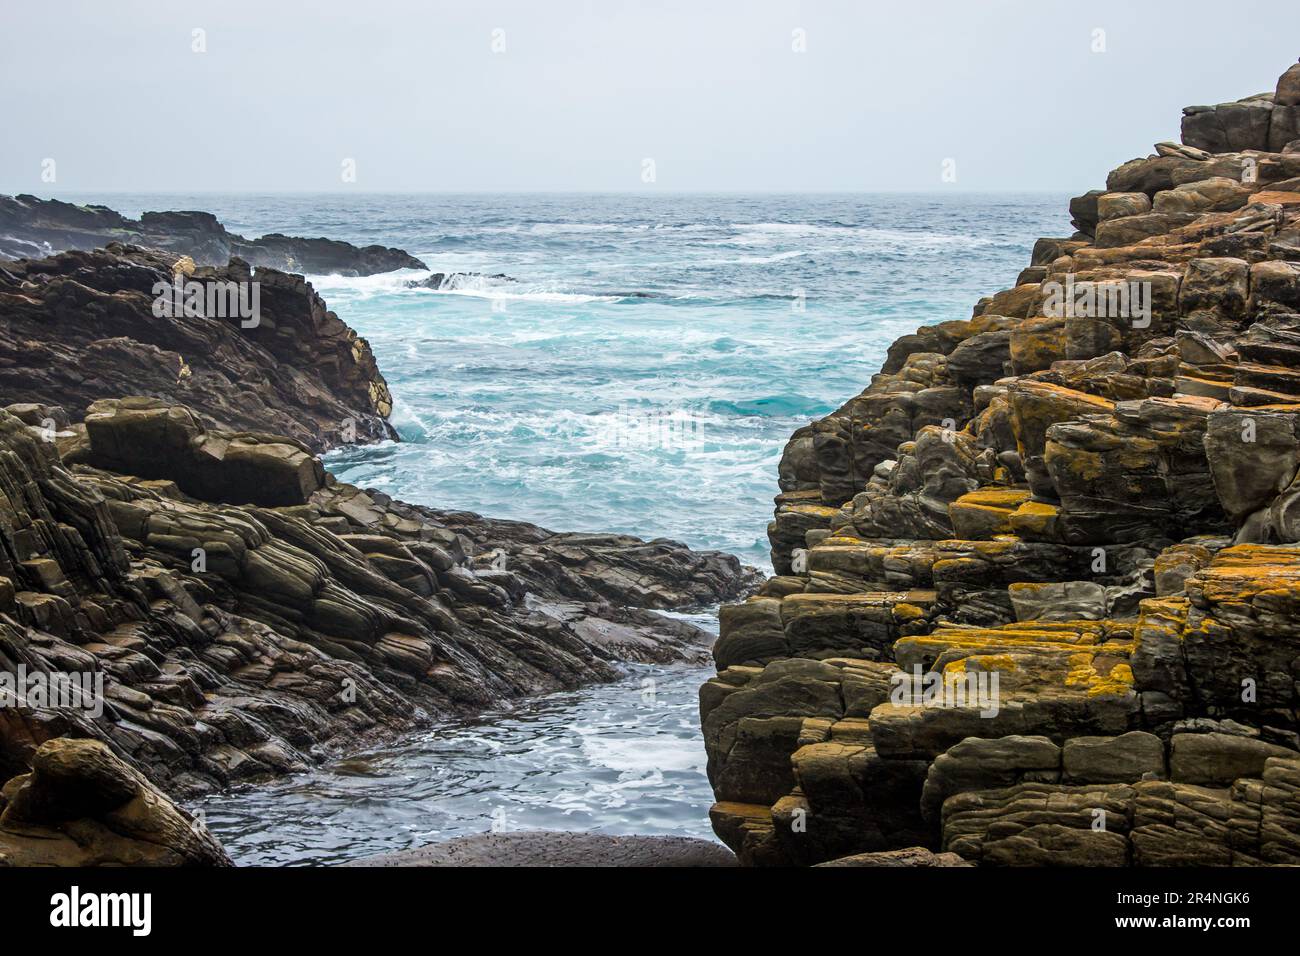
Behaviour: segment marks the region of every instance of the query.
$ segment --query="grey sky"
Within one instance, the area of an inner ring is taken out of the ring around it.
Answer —
[[[371,190],[453,191],[536,190],[1080,190],[1098,185],[1105,171],[1177,133],[1181,106],[1232,99],[1272,88],[1278,75],[1300,56],[1300,4],[1285,2],[974,0],[963,2],[792,0],[401,2],[394,0],[187,2],[9,2],[0,41],[0,80],[9,106],[0,154],[1,192]],[[939,178],[943,159],[956,159],[957,183],[946,187]],[[42,160],[56,160],[57,183],[41,182]],[[343,159],[356,159],[356,183],[341,182]],[[206,53],[192,53],[194,28],[206,30]],[[1091,52],[1095,28],[1105,29],[1105,53]],[[656,183],[641,181],[645,158],[655,161]],[[806,30],[806,53],[792,51],[795,29]],[[504,30],[505,51],[492,52],[496,29]]]

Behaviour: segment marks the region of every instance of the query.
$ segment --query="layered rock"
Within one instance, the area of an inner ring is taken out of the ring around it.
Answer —
[[[321,238],[297,238],[274,233],[250,240],[227,230],[210,212],[145,212],[138,221],[130,219],[103,205],[79,205],[25,195],[0,196],[0,259],[38,258],[67,250],[90,250],[116,242],[133,244],[188,257],[201,266],[224,266],[233,258],[239,258],[253,266],[294,273],[364,276],[406,268],[425,270],[427,265],[401,250],[374,245],[359,247],[343,241]]]
[[[0,711],[0,777],[18,776],[4,789],[11,806],[0,820],[0,862],[38,862],[42,845],[53,849],[44,862],[215,862],[168,838],[154,855],[116,841],[124,832],[117,804],[97,804],[82,816],[30,810],[21,788],[37,785],[57,798],[62,775],[41,783],[41,754],[67,737],[99,742],[110,770],[86,771],[135,781],[150,806],[173,798],[307,767],[324,756],[431,718],[473,713],[503,698],[561,690],[617,677],[619,661],[699,660],[708,645],[698,628],[639,608],[686,608],[733,599],[752,586],[752,574],[730,556],[694,552],[674,542],[603,536],[556,535],[531,525],[491,522],[458,512],[453,519],[336,481],[304,445],[282,436],[207,429],[193,411],[157,400],[134,398],[92,404],[81,431],[50,434],[26,406],[0,412],[0,670],[51,684],[72,674],[99,683],[95,695],[56,700],[24,683]],[[39,843],[35,826],[59,831],[57,843]],[[170,804],[157,811],[172,821],[140,823],[175,830]]]
[[[716,831],[748,864],[812,864],[843,858],[869,863],[951,852],[977,864],[1048,865],[1283,864],[1300,860],[1300,699],[1300,241],[1300,147],[1292,113],[1300,107],[1300,64],[1285,72],[1273,94],[1185,113],[1182,139],[1112,171],[1105,187],[1070,201],[1074,236],[1040,240],[1014,286],[978,302],[971,319],[924,327],[896,342],[867,390],[830,415],[796,432],[783,454],[771,542],[775,576],[749,601],[723,609],[715,656],[719,675],[700,690]]]
[[[33,753],[31,773],[13,777],[0,793],[0,866],[229,866],[231,861],[200,820],[176,806],[150,782],[99,741],[62,738],[46,741]]]

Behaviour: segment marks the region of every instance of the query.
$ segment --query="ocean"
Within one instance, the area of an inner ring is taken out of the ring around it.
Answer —
[[[404,441],[336,451],[326,461],[339,478],[418,503],[531,521],[554,530],[623,532],[729,551],[756,566],[769,568],[765,535],[781,449],[793,430],[832,410],[868,385],[891,341],[923,324],[969,317],[976,299],[1013,283],[1038,236],[1070,234],[1065,197],[1053,194],[704,195],[638,194],[399,195],[330,193],[265,196],[112,194],[66,198],[103,203],[131,216],[150,209],[201,209],[213,212],[232,230],[251,237],[271,232],[398,246],[441,273],[476,273],[441,291],[407,287],[427,274],[408,270],[364,278],[310,277],[331,308],[370,342],[397,402],[393,420]]]

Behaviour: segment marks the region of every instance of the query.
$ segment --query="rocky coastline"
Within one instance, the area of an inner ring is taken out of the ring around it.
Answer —
[[[1182,140],[1114,169],[1103,188],[1072,199],[1073,236],[1040,240],[1014,285],[978,302],[970,319],[925,326],[895,342],[868,388],[832,414],[795,432],[785,450],[770,537],[776,576],[748,601],[722,608],[716,675],[699,693],[717,833],[747,865],[805,865],[837,860],[933,864],[934,854],[979,865],[1286,865],[1300,862],[1300,325],[1300,65],[1292,65],[1269,94],[1183,111]]]
[[[327,757],[447,716],[472,714],[502,699],[558,691],[619,677],[619,662],[707,661],[709,638],[702,630],[654,610],[691,610],[743,597],[760,579],[732,556],[621,535],[558,534],[536,526],[410,505],[336,480],[315,456],[340,444],[397,439],[388,418],[392,400],[367,343],[327,308],[303,277],[236,258],[211,266],[196,264],[193,245],[170,251],[111,242],[102,248],[0,263],[0,673],[21,676],[0,714],[0,865],[222,865],[230,861],[202,824],[172,801],[239,783],[300,771]],[[159,311],[157,288],[173,282],[259,284],[257,320],[202,310]]]
[[[1113,170],[1102,188],[1070,200],[1073,236],[1040,239],[1014,285],[978,301],[970,319],[925,326],[895,342],[870,386],[833,413],[795,432],[783,453],[770,538],[775,576],[765,581],[730,555],[622,535],[557,533],[530,524],[411,504],[337,480],[317,456],[345,444],[396,440],[390,392],[371,350],[298,273],[359,275],[426,266],[400,250],[274,235],[244,240],[206,213],[149,213],[132,221],[104,207],[0,196],[0,675],[22,675],[0,707],[0,865],[229,866],[225,849],[178,801],[240,783],[269,780],[447,716],[473,714],[501,700],[616,679],[621,662],[707,661],[709,641],[698,628],[658,613],[725,604],[700,707],[716,832],[742,865],[965,867],[978,865],[1251,866],[1300,864],[1300,64],[1269,93],[1183,111],[1182,137]],[[363,865],[730,865],[723,848],[689,840],[525,832],[477,837],[359,862]],[[159,307],[161,287],[257,287],[256,312]],[[445,290],[456,277],[436,274],[425,285]]]

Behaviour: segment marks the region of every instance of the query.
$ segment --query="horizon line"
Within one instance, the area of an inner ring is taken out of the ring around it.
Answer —
[[[730,195],[741,196],[764,195],[992,195],[1069,194],[1074,188],[1055,187],[1008,189],[898,188],[862,189],[723,189],[697,188],[651,189],[459,189],[452,190],[422,189],[173,189],[74,188],[60,187],[38,193],[25,189],[0,189],[0,195],[15,197],[20,195],[49,196],[89,194],[104,195],[171,196],[184,195],[207,196],[317,196],[378,195],[483,196],[508,195],[609,195],[626,196],[683,195]]]

